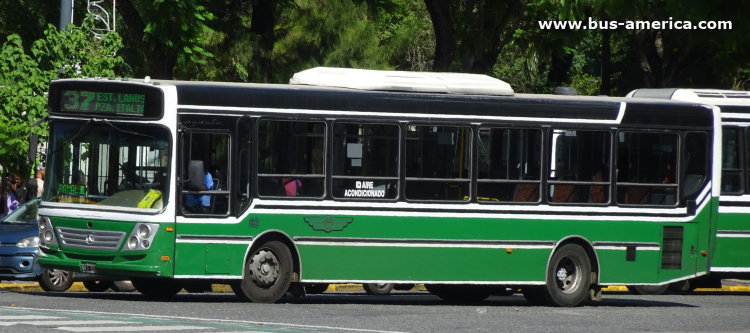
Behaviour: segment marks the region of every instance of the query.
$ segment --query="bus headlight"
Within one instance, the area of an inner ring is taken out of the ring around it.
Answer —
[[[53,239],[53,232],[50,230],[46,230],[43,235],[44,239],[44,240],[46,243],[50,243]]]
[[[149,237],[151,230],[148,224],[142,224],[138,229],[138,233],[140,237],[141,238],[145,239]]]
[[[135,236],[131,236],[128,243],[128,246],[131,250],[136,248],[138,245],[138,238]]]
[[[38,221],[39,235],[38,237],[41,242],[46,245],[50,245],[59,246],[57,240],[54,235],[54,229],[49,218],[45,216],[40,216]]]
[[[40,232],[43,232],[46,228],[46,224],[44,220],[40,219],[39,221],[38,219],[38,225]]]

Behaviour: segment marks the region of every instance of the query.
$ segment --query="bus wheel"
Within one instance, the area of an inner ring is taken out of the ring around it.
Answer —
[[[691,292],[695,290],[697,288],[691,284],[691,281],[689,280],[683,280],[685,281],[680,281],[669,284],[668,290],[674,292]]]
[[[390,293],[394,288],[394,283],[370,283],[368,284],[363,284],[363,287],[366,293],[370,295],[385,295]]]
[[[123,280],[125,281],[114,281],[113,286],[111,287],[113,291],[118,292],[131,292],[135,291],[135,289],[132,283],[128,280]]]
[[[304,287],[306,294],[321,294],[325,292],[328,288],[330,284],[324,283],[312,283],[310,284],[305,284]]]
[[[111,281],[83,281],[83,286],[91,292],[104,292],[111,288],[113,286],[113,282]]]
[[[73,283],[73,277],[74,273],[68,271],[56,269],[43,269],[42,273],[38,281],[40,286],[44,291],[48,291],[63,292],[69,289]]]
[[[155,299],[170,298],[182,290],[182,284],[175,280],[171,279],[132,279],[131,282],[136,290],[138,291],[146,297]]]
[[[589,260],[585,250],[580,246],[576,244],[566,244],[557,250],[553,255],[549,264],[547,274],[546,283],[552,305],[570,307],[579,305],[585,298],[590,285],[591,273],[591,268]]]
[[[469,285],[450,285],[430,284],[426,284],[425,287],[428,291],[446,301],[452,302],[465,303],[478,302],[482,301],[490,296],[491,290],[483,286]]]
[[[659,295],[665,292],[669,287],[669,285],[628,285],[626,287],[631,294],[638,295]]]
[[[284,296],[291,284],[293,269],[291,252],[284,244],[278,241],[269,241],[253,249],[245,265],[244,277],[241,283],[241,288],[245,295],[252,301],[260,303],[272,303]]]

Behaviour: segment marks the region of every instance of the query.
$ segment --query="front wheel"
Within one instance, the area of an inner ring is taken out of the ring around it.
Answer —
[[[131,282],[136,290],[148,298],[159,299],[170,298],[182,290],[182,284],[175,280],[171,279],[132,279]]]
[[[63,292],[69,289],[73,283],[73,279],[74,273],[69,271],[54,269],[43,269],[42,274],[39,278],[38,282],[40,286],[44,291],[48,291]]]
[[[285,295],[290,286],[293,272],[292,256],[288,247],[279,241],[274,240],[261,244],[253,249],[245,265],[244,275],[241,284],[241,290],[248,299],[254,302],[263,303],[271,303],[275,302]]]
[[[591,268],[588,256],[585,250],[580,246],[576,244],[566,244],[558,249],[553,255],[548,266],[546,281],[546,285],[552,305],[567,307],[577,306],[584,300],[586,296],[591,283]]]
[[[390,293],[394,288],[394,283],[370,283],[368,284],[363,284],[363,287],[366,293],[370,295],[385,295]]]
[[[113,285],[113,281],[84,281],[83,283],[84,287],[90,291],[91,292],[104,292],[111,288]]]
[[[628,285],[626,287],[631,294],[638,295],[659,295],[665,292],[669,287],[669,285]]]

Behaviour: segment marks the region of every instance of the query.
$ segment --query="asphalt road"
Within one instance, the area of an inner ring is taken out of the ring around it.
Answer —
[[[545,332],[750,332],[750,293],[704,293],[654,296],[633,296],[625,293],[605,294],[603,301],[574,308],[555,308],[532,306],[519,294],[508,297],[493,297],[484,302],[468,305],[447,304],[425,292],[398,292],[385,296],[369,296],[361,292],[331,293],[309,296],[304,299],[286,298],[279,304],[243,303],[232,294],[179,294],[168,301],[148,301],[137,293],[46,293],[1,291],[0,296],[0,332],[241,332],[253,331],[270,332]]]

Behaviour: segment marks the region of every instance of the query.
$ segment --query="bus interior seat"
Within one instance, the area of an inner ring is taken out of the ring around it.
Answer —
[[[573,200],[577,191],[577,185],[559,184],[555,186],[553,197],[553,202],[573,202]]]
[[[538,194],[539,184],[517,184],[515,188],[513,197],[513,201],[522,202],[534,202],[538,201]]]

